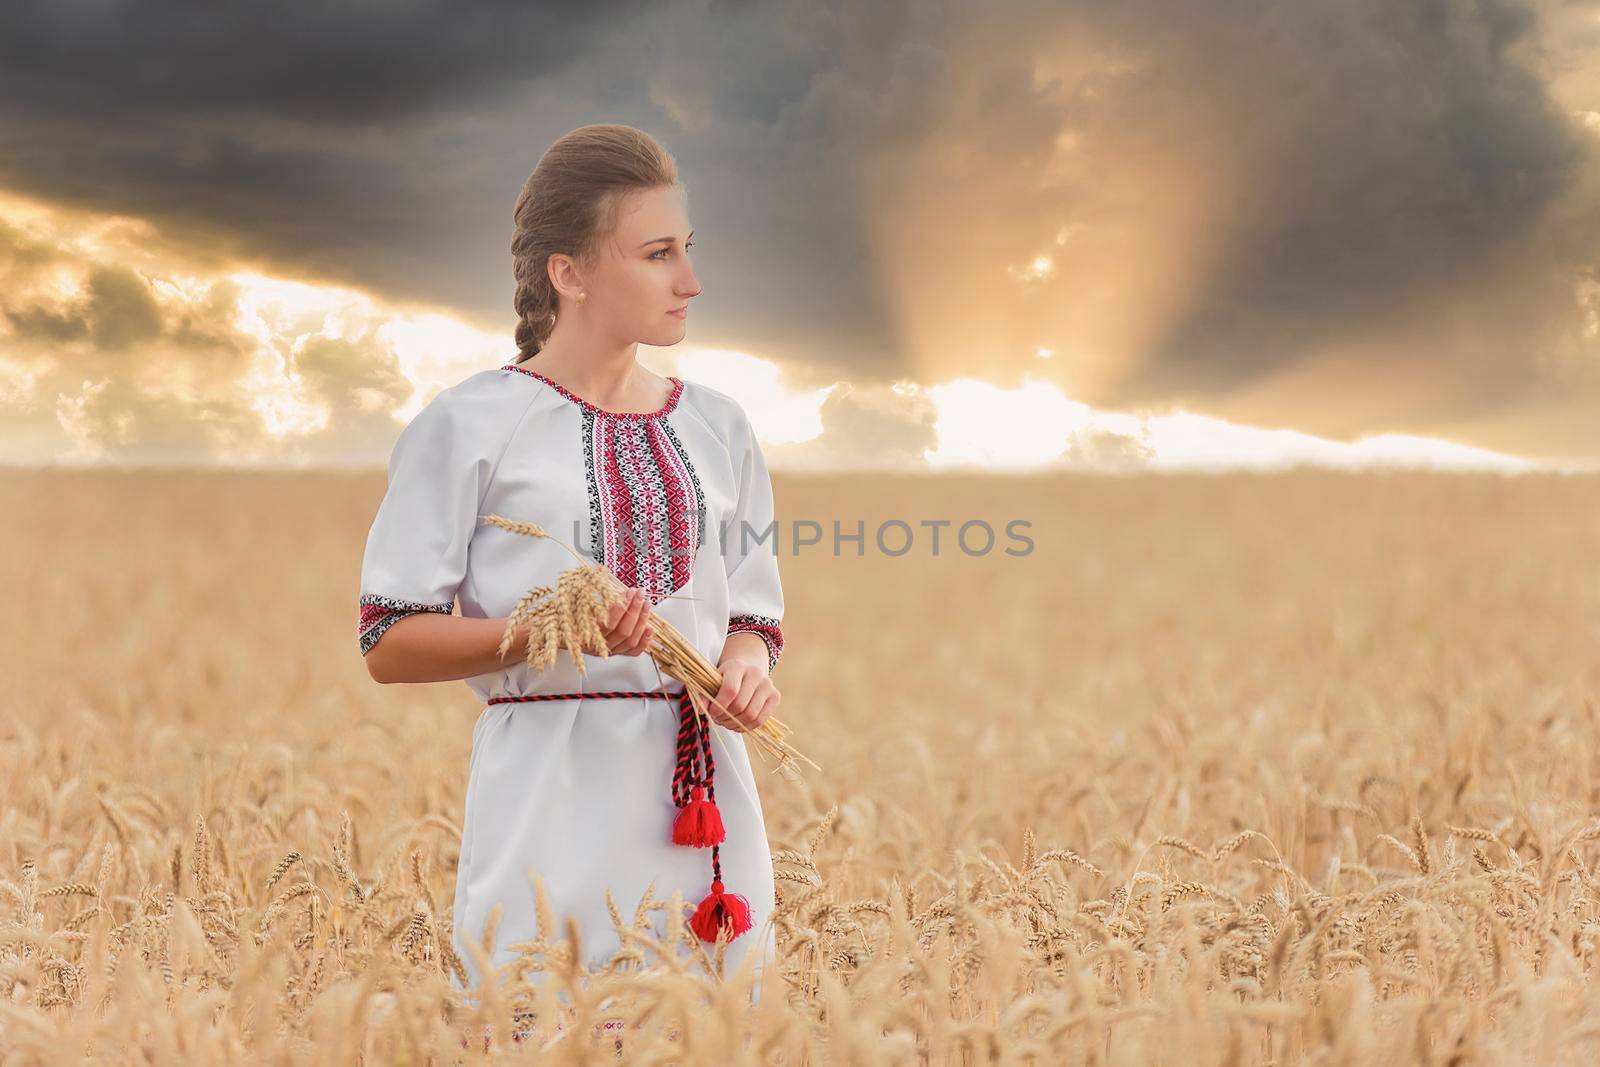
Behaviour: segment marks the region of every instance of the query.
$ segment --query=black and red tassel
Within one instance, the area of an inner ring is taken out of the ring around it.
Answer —
[[[711,848],[713,878],[710,893],[700,902],[689,921],[691,929],[704,941],[714,942],[723,930],[730,941],[751,927],[749,904],[745,897],[727,891],[721,879],[719,844],[726,839],[726,830],[714,798],[714,774],[709,721],[700,718],[686,690],[680,697],[680,727],[678,735],[677,758],[672,783],[673,798],[679,809],[672,828],[672,839],[675,844]]]

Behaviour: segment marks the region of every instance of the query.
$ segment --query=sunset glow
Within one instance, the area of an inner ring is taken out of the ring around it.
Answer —
[[[29,339],[1,319],[0,391],[17,460],[90,463],[149,459],[140,439],[159,436],[162,460],[214,464],[380,463],[395,433],[441,389],[514,356],[511,334],[484,330],[447,310],[397,304],[355,287],[293,279],[249,268],[212,273],[183,266],[183,250],[137,219],[56,210],[8,195],[0,203],[14,234],[42,265],[31,273],[12,271],[9,290],[57,339]],[[1514,472],[1542,467],[1511,455],[1423,435],[1387,432],[1343,442],[1288,428],[1255,426],[1181,408],[1147,411],[1104,410],[1078,400],[1049,378],[1026,375],[1010,386],[972,375],[866,386],[785,365],[754,352],[689,342],[672,349],[640,348],[645,365],[716,388],[739,401],[777,460],[774,467],[947,471],[1279,469],[1297,464],[1350,468],[1396,465]],[[877,455],[875,433],[911,439],[930,421],[931,448]],[[1583,278],[1575,290],[1587,338],[1596,335],[1596,282]],[[1048,279],[1057,265],[1042,253],[1010,273],[1025,284]],[[1027,350],[1035,367],[1063,363],[1058,345],[1037,342]],[[862,412],[832,430],[825,414],[831,402]],[[114,361],[95,357],[96,339],[116,344]],[[1074,226],[1059,227],[1053,244],[1067,244]],[[127,321],[106,317],[103,304]]]

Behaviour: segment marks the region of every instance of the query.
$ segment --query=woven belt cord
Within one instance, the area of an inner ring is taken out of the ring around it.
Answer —
[[[747,931],[751,924],[747,898],[727,891],[722,881],[719,846],[727,834],[715,801],[710,722],[696,713],[687,689],[675,691],[608,691],[492,697],[488,704],[597,699],[666,699],[678,701],[679,713],[675,766],[670,785],[672,801],[679,810],[672,828],[672,842],[692,847],[711,847],[712,887],[689,920],[691,928],[703,941],[714,942],[723,929],[729,941]]]

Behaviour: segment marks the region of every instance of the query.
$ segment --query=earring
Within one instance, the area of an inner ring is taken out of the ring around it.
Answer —
[[[586,292],[581,292],[578,296],[576,302],[581,307],[586,297]]]

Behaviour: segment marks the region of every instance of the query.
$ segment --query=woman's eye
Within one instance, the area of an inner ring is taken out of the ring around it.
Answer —
[[[670,251],[670,248],[663,248],[651,254],[650,258],[656,258]],[[693,246],[694,242],[690,241],[685,243],[685,250]]]

